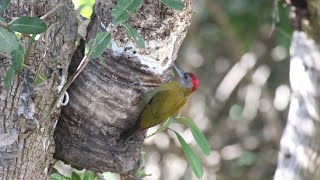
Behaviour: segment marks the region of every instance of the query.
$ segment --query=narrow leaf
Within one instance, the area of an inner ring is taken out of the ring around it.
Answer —
[[[129,13],[131,13],[137,10],[140,6],[142,2],[142,0],[118,0],[117,3],[117,4],[112,10],[112,22],[116,25],[121,24],[127,20],[129,16]]]
[[[162,3],[171,8],[178,11],[182,11],[183,10],[185,5],[183,1],[181,0],[161,0]]]
[[[98,57],[107,49],[111,42],[111,33],[107,32],[99,32],[96,36],[95,41],[95,45],[92,50],[92,53],[90,55],[91,58],[96,58]]]
[[[192,120],[193,119],[180,117],[175,119],[178,122],[182,124],[186,124],[191,130],[193,136],[195,140],[201,149],[203,153],[207,156],[209,156],[211,151],[211,149],[210,145],[207,140],[203,133],[201,131]]]
[[[0,27],[0,51],[4,52],[8,54],[10,54],[13,50],[18,48],[19,46],[19,44],[15,37],[14,33],[13,32],[9,32],[7,29]]]
[[[201,162],[194,152],[191,148],[182,137],[182,136],[178,134],[178,133],[174,131],[182,147],[183,151],[192,167],[193,171],[198,178],[201,178],[203,174],[203,170]]]
[[[50,180],[71,180],[71,179],[64,176],[58,173],[54,173],[50,175]]]
[[[137,171],[135,174],[135,177],[142,179],[145,177],[150,176],[152,176],[152,174],[146,174],[144,171],[140,170],[141,171]]]
[[[9,5],[10,1],[11,0],[1,0],[0,3],[0,13],[4,12],[8,5]]]
[[[28,34],[39,34],[44,32],[47,30],[47,26],[45,22],[39,18],[37,17],[30,17],[24,16],[26,17],[21,17],[9,23],[11,29],[18,32]]]
[[[94,172],[90,171],[86,171],[84,176],[83,179],[84,180],[94,180],[95,176],[94,178]]]
[[[8,92],[11,88],[11,84],[12,85],[15,74],[15,72],[13,68],[11,67],[10,67],[7,72],[5,78],[5,86]]]
[[[47,80],[47,77],[43,74],[37,74],[36,78],[34,82],[35,85],[38,86],[43,83],[43,82]]]
[[[11,52],[12,62],[12,66],[17,73],[20,73],[21,72],[23,68],[24,58],[24,47],[20,45],[19,48],[15,49]]]
[[[145,48],[145,45],[144,40],[140,33],[138,33],[138,31],[132,28],[133,27],[129,24],[123,24],[123,27],[125,27],[129,36],[131,37],[139,48]]]

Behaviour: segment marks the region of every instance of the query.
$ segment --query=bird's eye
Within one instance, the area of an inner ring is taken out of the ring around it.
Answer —
[[[188,79],[188,77],[185,73],[184,75],[184,79]]]

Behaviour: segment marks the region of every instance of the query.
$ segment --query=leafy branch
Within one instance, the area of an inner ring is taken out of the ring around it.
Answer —
[[[206,138],[199,128],[196,125],[191,118],[182,117],[179,115],[176,117],[171,117],[160,126],[157,130],[157,131],[147,136],[146,138],[150,138],[158,133],[168,129],[174,132],[177,137],[179,141],[183,151],[192,167],[193,171],[199,179],[203,176],[203,171],[201,162],[195,153],[192,149],[186,142],[182,136],[177,132],[169,127],[172,123],[176,123],[188,126],[190,129],[195,140],[198,145],[202,151],[206,156],[210,156],[211,148]]]
[[[60,8],[67,4],[64,2],[57,5],[57,7],[53,9],[42,17],[42,18],[26,16],[20,17],[14,20],[9,23],[6,22],[4,18],[0,17],[0,51],[10,55],[12,62],[10,67],[9,67],[5,76],[5,86],[8,92],[12,85],[15,76],[21,73],[24,67],[28,67],[28,61],[35,41],[34,37],[38,34],[40,34],[44,32],[48,29],[47,25],[43,19],[44,19],[54,12],[59,8]],[[4,12],[10,3],[10,0],[4,0],[0,2],[0,13]],[[22,43],[23,38],[27,38],[28,43],[27,44],[26,51]]]

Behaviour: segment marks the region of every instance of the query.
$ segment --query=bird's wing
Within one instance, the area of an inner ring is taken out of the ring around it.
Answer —
[[[141,98],[142,101],[141,102],[143,106],[146,106],[150,101],[156,94],[162,92],[167,91],[170,89],[165,87],[160,87],[158,88],[157,88],[153,90],[147,92],[142,95]]]
[[[140,126],[143,130],[144,129],[154,126],[162,122],[173,115],[179,111],[186,101],[186,98],[184,93],[183,90],[178,83],[174,82],[175,83],[166,84],[163,88],[167,90],[163,91],[160,91],[154,94],[154,96],[152,97],[140,116],[141,119]]]
[[[172,88],[167,91],[160,92],[155,95],[150,103],[151,111],[152,109],[152,114],[154,118],[160,118],[165,115],[169,113],[169,117],[173,115],[178,111],[179,111],[182,106],[184,105],[185,101],[185,97],[183,91],[182,92],[181,88]]]

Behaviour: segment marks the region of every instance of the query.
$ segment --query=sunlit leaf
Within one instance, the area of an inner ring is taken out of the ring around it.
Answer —
[[[87,6],[89,5],[82,7],[80,13],[81,15],[89,19],[91,16],[93,11],[92,7],[93,8],[92,6]]]
[[[161,0],[162,3],[171,8],[178,11],[182,11],[183,10],[185,5],[183,1],[179,0]]]
[[[12,66],[17,73],[20,73],[21,72],[23,68],[24,58],[24,47],[20,45],[19,48],[15,49],[11,52],[12,62]]]
[[[71,178],[66,177],[58,173],[54,173],[50,175],[50,180],[71,180]]]
[[[0,3],[0,13],[4,12],[8,5],[9,5],[10,1],[11,0],[1,0]]]
[[[7,90],[8,92],[11,88],[11,84],[12,85],[15,74],[15,69],[14,71],[13,67],[10,67],[7,71],[6,75],[5,76],[5,87]]]
[[[44,32],[47,30],[47,26],[45,22],[39,18],[37,17],[30,17],[24,16],[26,17],[21,17],[9,23],[11,29],[18,32],[28,34],[39,34]]]
[[[59,160],[57,161],[56,161],[53,167],[54,168],[61,174],[65,176],[66,177],[71,177],[73,170],[73,168],[69,165],[68,165],[63,162]]]
[[[182,124],[186,124],[190,129],[195,140],[205,155],[208,156],[210,155],[211,149],[210,145],[207,140],[203,133],[201,131],[192,120],[193,119],[180,117],[175,119],[180,123]]]
[[[182,147],[183,151],[192,167],[193,171],[198,178],[201,178],[203,174],[203,170],[201,162],[197,156],[191,148],[182,137],[181,135],[174,131]]]
[[[122,26],[126,28],[128,34],[134,41],[139,48],[145,48],[145,45],[144,40],[140,33],[138,33],[138,31],[132,28],[132,26],[128,24],[123,24]]]
[[[10,54],[13,50],[18,48],[19,46],[19,44],[15,37],[14,33],[13,32],[9,32],[7,29],[0,27],[0,51]]]
[[[102,177],[103,175],[104,179],[109,180],[120,180],[120,175],[117,173],[108,172],[104,172],[103,174],[102,172]]]
[[[122,23],[125,22],[128,18],[129,17],[129,13],[131,13],[137,10],[140,6],[142,2],[142,0],[118,0],[117,3],[117,4],[112,10],[112,22],[117,25]]]
[[[93,49],[90,51],[92,51],[90,55],[91,58],[96,58],[100,56],[109,46],[111,42],[111,33],[107,32],[98,32],[95,39],[91,39],[87,44],[86,51],[86,53],[89,53],[90,49]],[[94,46],[94,47],[91,46],[95,45]]]

